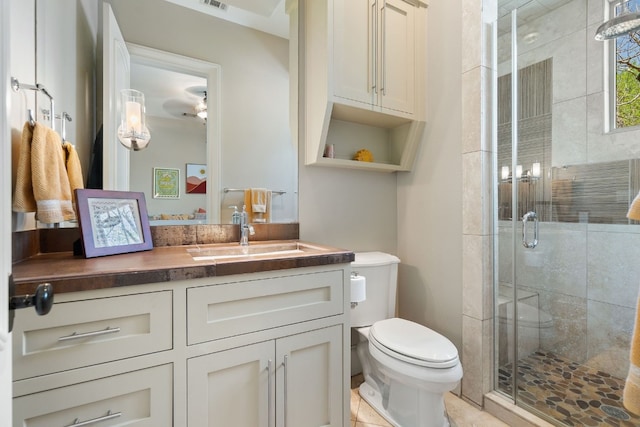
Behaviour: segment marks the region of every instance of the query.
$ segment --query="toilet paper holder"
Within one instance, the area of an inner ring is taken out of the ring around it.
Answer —
[[[351,289],[350,297],[351,309],[355,308],[360,303],[366,300],[366,280],[365,276],[358,275],[358,272],[352,272],[351,275],[350,285]]]

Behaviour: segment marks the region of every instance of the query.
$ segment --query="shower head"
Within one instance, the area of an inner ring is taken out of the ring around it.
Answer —
[[[630,0],[625,0],[622,4],[622,8],[619,15],[603,23],[597,30],[595,36],[595,40],[602,41],[614,38],[631,32],[640,28],[640,13],[631,10],[629,6]]]

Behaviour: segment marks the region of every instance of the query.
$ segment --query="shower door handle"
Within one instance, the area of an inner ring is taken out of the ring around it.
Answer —
[[[525,214],[522,219],[522,243],[525,248],[534,249],[538,244],[538,219],[537,215],[534,211],[530,211]],[[529,241],[527,239],[527,223],[532,219],[534,228],[533,231],[533,240]]]

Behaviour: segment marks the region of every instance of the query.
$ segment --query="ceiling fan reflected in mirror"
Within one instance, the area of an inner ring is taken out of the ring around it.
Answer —
[[[194,87],[187,88],[186,91],[188,93],[198,97],[201,100],[197,103],[194,108],[194,113],[188,112],[183,114],[186,116],[193,117],[198,117],[204,120],[208,119],[207,118],[207,94],[206,87],[200,86],[192,86]]]
[[[206,122],[207,118],[207,97],[206,86],[196,86],[185,89],[185,96],[183,96],[166,100],[162,105],[163,109],[169,114],[174,117],[181,118],[196,118],[201,119]]]

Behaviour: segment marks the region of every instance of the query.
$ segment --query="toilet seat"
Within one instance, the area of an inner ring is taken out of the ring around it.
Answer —
[[[433,368],[451,368],[459,363],[457,348],[445,337],[426,327],[404,319],[396,318],[391,318],[374,323],[369,329],[369,343],[390,357],[415,365]]]

